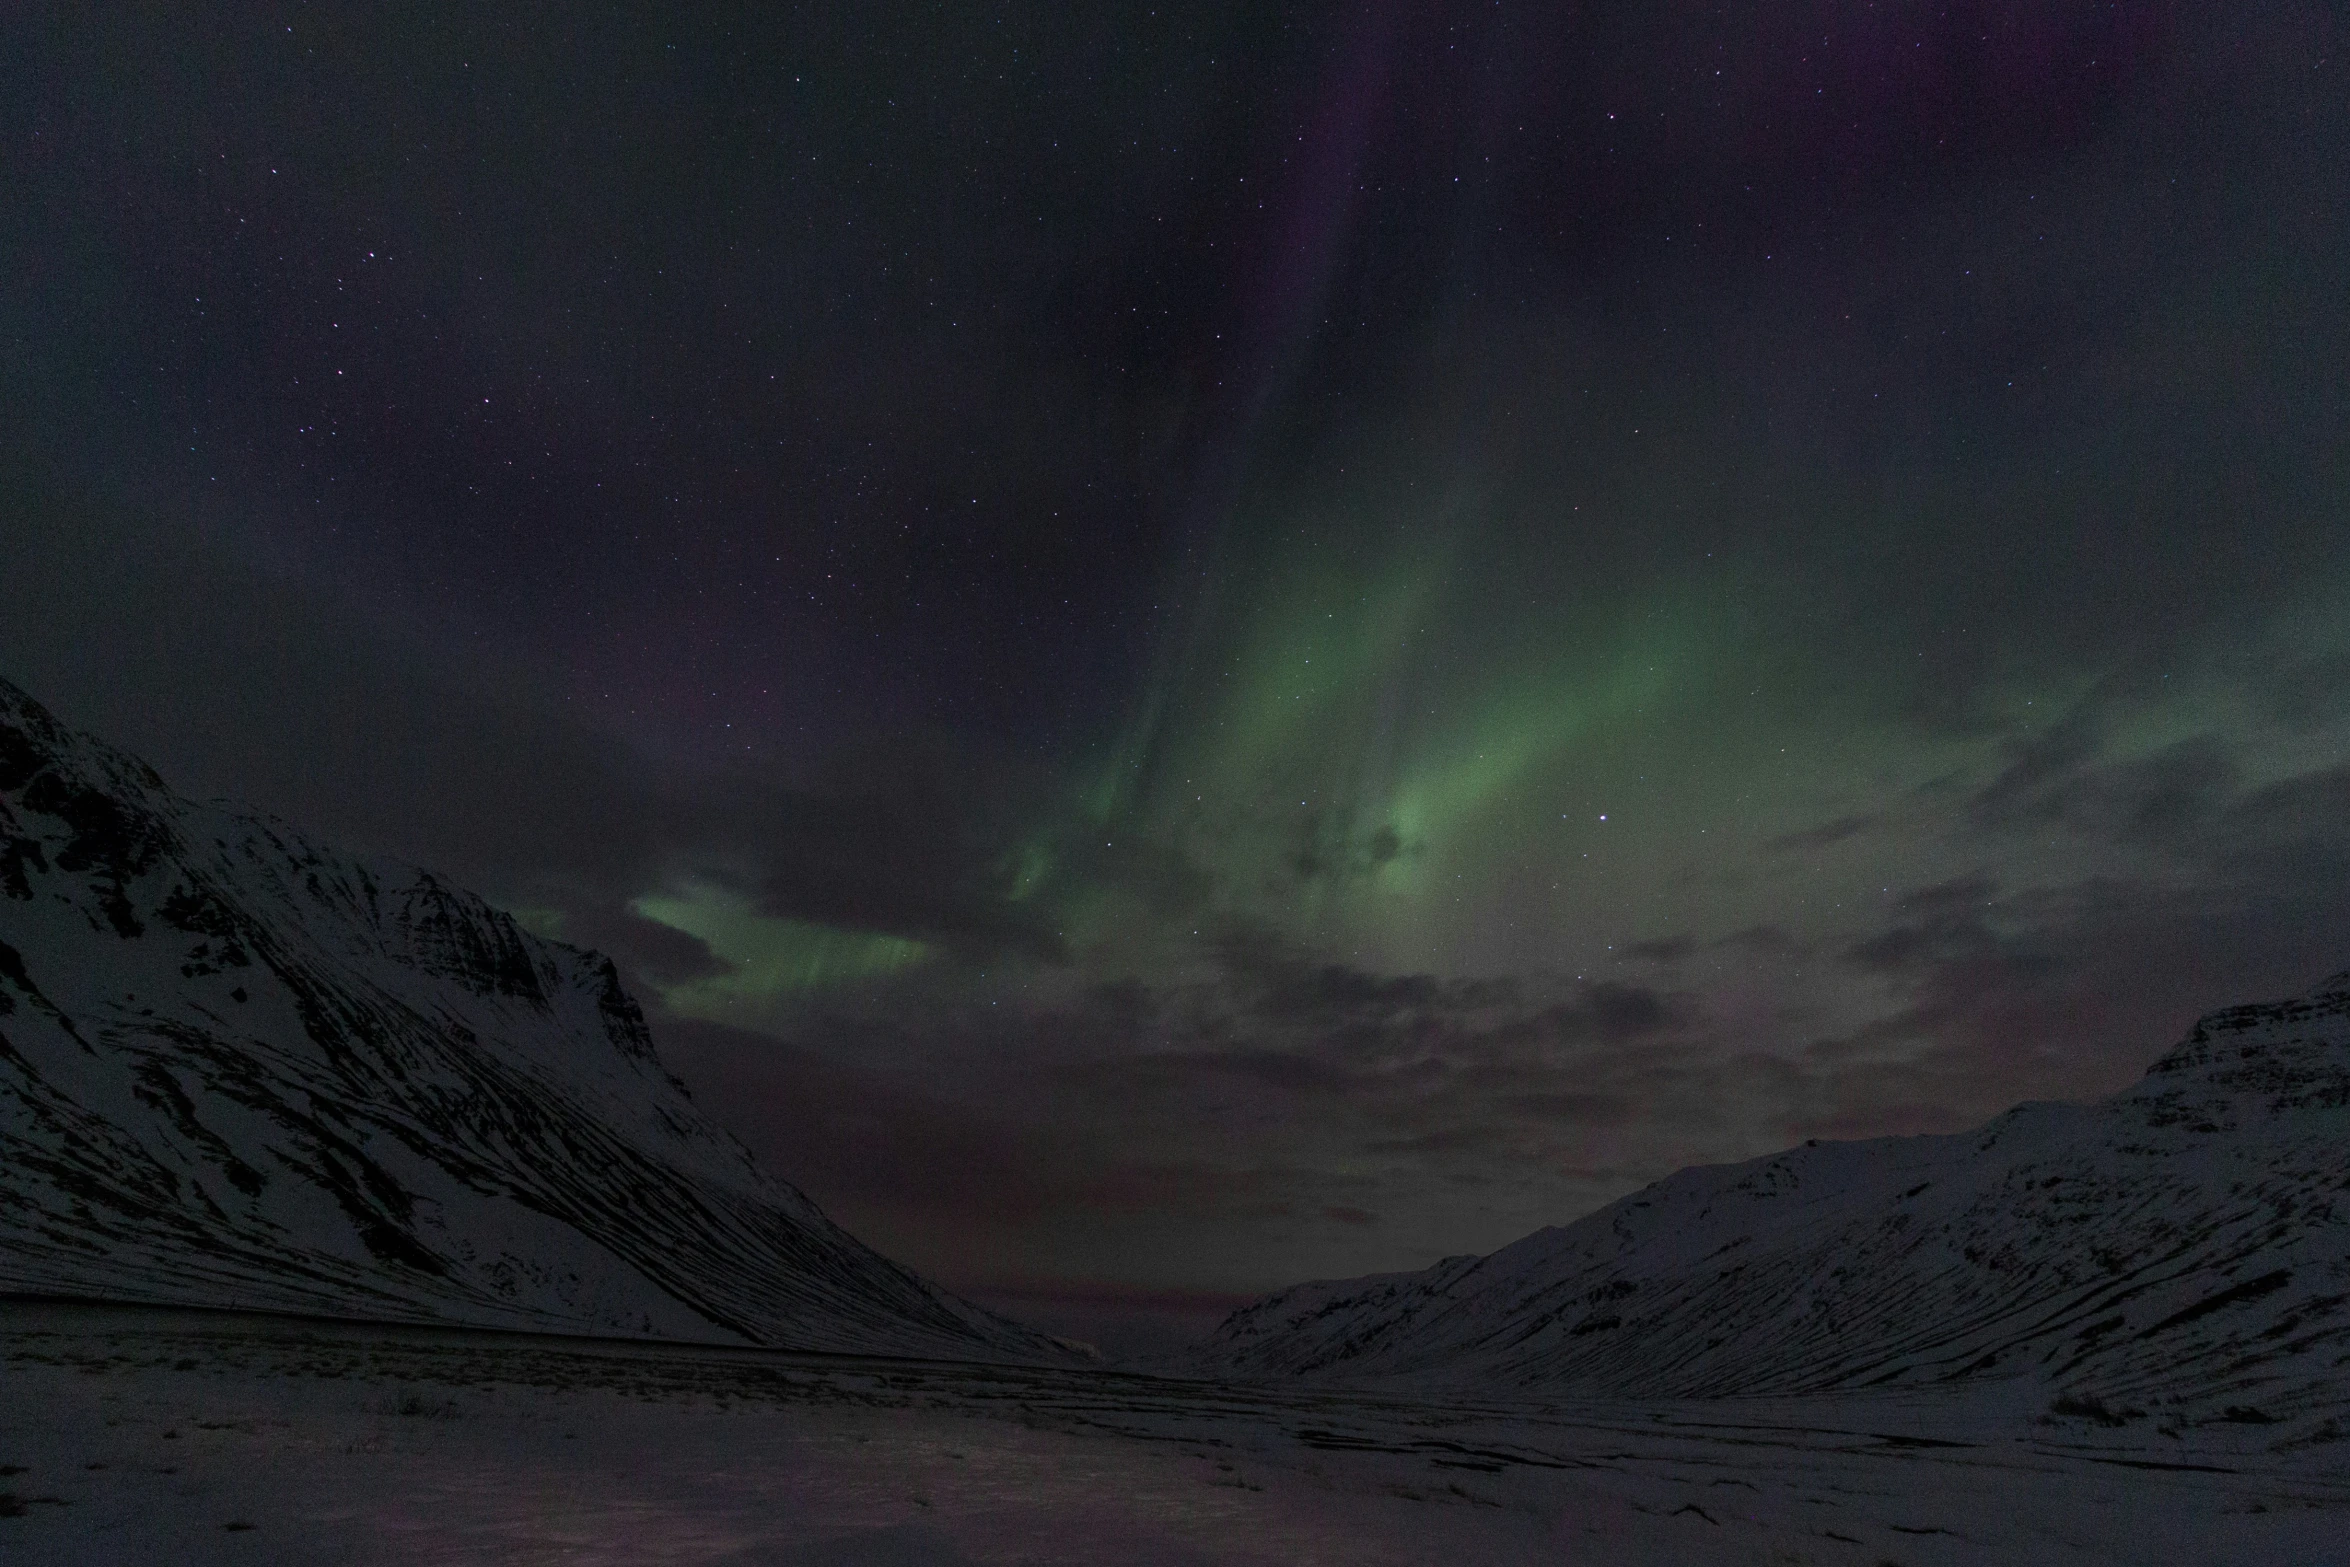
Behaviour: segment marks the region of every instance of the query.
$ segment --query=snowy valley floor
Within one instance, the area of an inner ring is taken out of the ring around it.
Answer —
[[[1076,1564],[1701,1563],[2350,1562],[2350,1442],[2276,1447],[2274,1430],[2239,1423],[2164,1434],[2151,1417],[2111,1431],[2088,1421],[2040,1422],[2039,1395],[1649,1404],[1499,1405],[1256,1389],[1140,1377],[357,1326],[220,1314],[0,1301],[0,1561],[34,1563],[399,1563]]]

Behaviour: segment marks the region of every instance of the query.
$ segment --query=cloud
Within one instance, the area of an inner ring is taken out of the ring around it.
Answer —
[[[1766,846],[1773,853],[1794,853],[1815,852],[1838,844],[1881,825],[1887,820],[1881,811],[1846,814],[1821,825],[1769,839]]]
[[[1989,827],[2054,826],[2103,842],[2193,855],[2202,848],[2236,788],[2242,771],[2228,747],[2209,734],[2183,739],[2146,754],[2109,758],[2097,732],[2101,726],[2093,717],[2073,718],[2016,747],[2015,761],[1972,800],[1977,820]]]
[[[2022,815],[2045,814],[2045,802],[2052,789],[2073,779],[2096,757],[2102,743],[2105,723],[2100,711],[2085,702],[2057,721],[2006,743],[2009,762],[1973,799],[1970,806],[1980,819],[1994,824]]]
[[[550,929],[541,931],[573,944],[602,952],[616,960],[626,974],[659,990],[727,974],[733,966],[717,956],[705,941],[675,927],[605,902],[579,899],[563,909],[551,911]]]
[[[756,900],[761,911],[774,916],[936,942],[978,959],[1014,952],[1050,962],[1065,957],[1066,947],[1049,909],[1017,898],[1019,837],[974,808],[990,799],[987,782],[964,756],[951,762],[924,750],[925,764],[887,767],[867,778],[842,779],[831,793],[796,792],[757,800],[730,829],[741,834],[729,848],[754,860]]]
[[[1619,1096],[1593,1093],[1561,1092],[1539,1092],[1520,1095],[1506,1102],[1509,1108],[1526,1116],[1547,1121],[1604,1124],[1620,1122],[1634,1110],[1632,1104]]]
[[[1718,939],[1711,945],[1720,950],[1732,950],[1761,957],[1781,957],[1802,954],[1809,950],[1809,944],[1778,924],[1762,923],[1744,926]]]
[[[1998,951],[2002,944],[1982,915],[1996,900],[1996,885],[1984,877],[1970,876],[1914,890],[1897,901],[1892,911],[1899,922],[1845,948],[1844,958],[1858,967],[1883,972],[1901,972],[1977,958]]]
[[[2319,730],[2350,716],[2350,650],[2299,658],[2257,671],[2253,684],[2254,699],[2264,714],[2293,730],[2304,732]]]
[[[2213,852],[2244,872],[2298,882],[2341,884],[2350,868],[2350,764],[2315,769],[2259,787],[2242,795],[2220,816],[2213,839]]]
[[[1967,1124],[2022,1098],[2094,1096],[2128,1083],[2200,1013],[2225,1003],[2291,993],[2341,964],[2350,922],[2350,877],[2307,874],[2314,861],[2299,854],[2253,853],[2232,833],[2222,835],[2198,874],[2189,877],[2099,876],[2005,891],[1975,877],[1920,890],[1894,907],[1889,925],[1845,949],[1845,960],[1889,986],[1891,1004],[1852,1029],[1812,1039],[1803,1054],[1822,1071],[1820,1108],[1803,1124],[1809,1136]],[[2350,869],[2338,825],[2325,834],[2333,864]]]
[[[1656,990],[1604,981],[1586,983],[1582,988],[1580,1003],[1552,1009],[1550,1017],[1584,1019],[1599,1037],[1610,1040],[1624,1040],[1652,1033],[1664,1027],[1669,1019],[1668,1002]]]

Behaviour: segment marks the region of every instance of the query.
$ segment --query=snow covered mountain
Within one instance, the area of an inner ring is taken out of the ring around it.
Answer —
[[[2211,1418],[2267,1419],[2350,1400],[2350,993],[2348,971],[2291,1000],[2212,1013],[2130,1089],[2096,1105],[2024,1104],[1970,1134],[1814,1144],[1743,1164],[1684,1170],[1571,1225],[1541,1230],[1487,1257],[1453,1257],[1423,1272],[1301,1285],[1236,1311],[1208,1341],[1199,1364],[1225,1373],[1360,1378],[1397,1375],[1509,1393],[1681,1396],[1816,1392],[2031,1376],[2092,1415],[2158,1401],[2207,1407]]]
[[[179,799],[142,763],[64,727],[16,688],[0,680],[0,1290],[856,1351],[1061,1360],[1058,1344],[947,1294],[857,1242],[710,1124],[657,1061],[643,1017],[608,959],[522,932],[509,917],[426,872],[343,855],[273,821]]]

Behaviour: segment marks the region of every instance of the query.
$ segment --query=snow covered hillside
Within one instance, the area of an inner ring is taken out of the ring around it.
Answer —
[[[941,1291],[854,1240],[713,1126],[657,1062],[643,1017],[607,958],[525,934],[505,915],[424,871],[342,855],[277,822],[180,800],[140,762],[63,727],[15,687],[0,681],[0,1290],[860,1351],[1060,1359],[1058,1345]]]
[[[1739,1165],[1688,1169],[1570,1225],[1542,1230],[1489,1256],[1452,1258],[1424,1272],[1301,1285],[1241,1309],[1219,1326],[1199,1363],[1225,1373],[1356,1378],[1401,1374],[1503,1392],[1675,1396],[1815,1392],[2037,1376],[2062,1408],[2116,1421],[2157,1400],[2255,1423],[2345,1404],[2350,1356],[2350,972],[2290,1000],[2208,1015],[2133,1088],[2095,1105],[2024,1104],[1971,1134],[1815,1144]]]

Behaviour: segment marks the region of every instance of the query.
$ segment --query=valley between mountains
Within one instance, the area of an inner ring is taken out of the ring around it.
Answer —
[[[1118,1368],[950,1293],[855,1240],[727,1135],[660,1064],[651,1030],[609,959],[542,938],[431,872],[342,853],[279,821],[178,797],[155,773],[0,682],[0,1551],[10,1560],[688,1562],[1652,1562],[2305,1561],[2337,1559],[2350,1510],[2350,975],[2205,1017],[2131,1088],[2093,1105],[2027,1104],[1968,1134],[1809,1145],[1739,1165],[1685,1170],[1577,1221],[1419,1272],[1298,1285],[1243,1308],[1174,1362]]]

